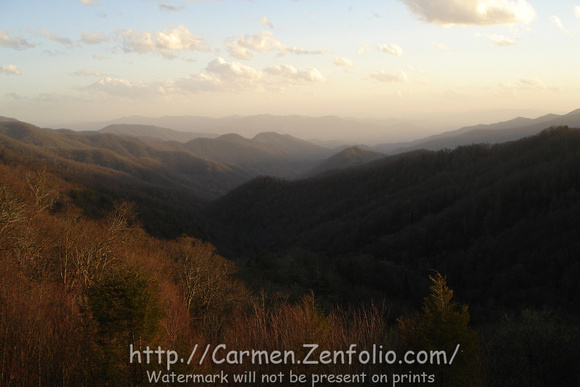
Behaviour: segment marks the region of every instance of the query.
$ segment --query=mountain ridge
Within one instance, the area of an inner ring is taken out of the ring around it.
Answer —
[[[519,117],[506,121],[493,124],[483,124],[465,127],[455,130],[445,132],[435,135],[409,142],[402,143],[380,144],[373,147],[376,150],[391,154],[404,152],[419,149],[437,150],[447,148],[453,149],[458,146],[484,142],[487,143],[498,143],[516,140],[527,136],[534,135],[551,126],[560,126],[567,125],[571,127],[580,127],[580,108],[573,111],[562,115],[551,114],[547,114],[534,119]]]
[[[142,138],[165,141],[176,141],[181,143],[185,143],[199,137],[212,137],[212,134],[179,131],[168,128],[153,125],[133,124],[111,124],[99,130],[100,133],[111,133],[123,136]]]

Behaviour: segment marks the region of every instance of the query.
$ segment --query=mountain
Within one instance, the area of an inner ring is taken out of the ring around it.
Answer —
[[[196,155],[246,171],[254,176],[263,175],[269,175],[281,177],[296,177],[312,167],[314,163],[328,156],[332,151],[289,135],[282,135],[271,132],[258,134],[253,139],[248,139],[238,134],[226,134],[214,139],[198,138],[184,144],[185,148]]]
[[[207,135],[221,135],[231,133],[236,133],[248,138],[252,138],[260,133],[267,132],[288,133],[299,138],[312,139],[312,142],[321,143],[331,141],[345,143],[359,143],[375,144],[383,141],[387,138],[397,141],[404,141],[414,138],[421,138],[428,130],[429,126],[412,122],[392,119],[382,120],[364,120],[353,118],[343,118],[336,116],[310,117],[297,115],[278,116],[266,114],[248,116],[233,116],[218,118],[191,116],[175,116],[153,117],[134,116],[124,117],[110,121],[86,123],[71,123],[61,126],[78,130],[97,130],[112,125],[124,124],[137,125],[151,125],[183,132],[205,133]]]
[[[504,122],[488,125],[480,125],[465,127],[457,130],[451,131],[410,142],[402,143],[380,144],[372,148],[375,150],[391,154],[404,152],[417,149],[440,150],[438,149],[453,148],[459,146],[480,143],[498,143],[516,140],[527,136],[534,135],[546,128],[561,126],[580,127],[580,108],[567,114],[563,115],[548,114],[534,119],[520,117]]]
[[[560,128],[543,131],[537,135],[504,144],[463,146],[453,150],[430,151],[424,150],[387,157],[361,166],[303,180],[289,181],[266,177],[257,178],[211,203],[205,213],[213,233],[212,241],[228,256],[257,260],[247,263],[264,275],[272,275],[277,265],[284,266],[288,256],[305,256],[321,265],[311,276],[315,279],[324,274],[347,279],[355,289],[358,283],[367,287],[364,292],[385,291],[395,295],[405,294],[405,285],[400,282],[384,282],[388,275],[405,267],[425,276],[433,270],[446,274],[471,304],[510,307],[545,303],[555,306],[580,305],[580,289],[574,279],[580,274],[580,229],[577,220],[580,216],[580,129]],[[313,291],[333,295],[323,282],[312,281]]]
[[[308,172],[305,177],[317,175],[326,172],[338,170],[361,165],[385,157],[385,154],[376,152],[362,148],[358,146],[354,146],[343,150],[327,159]]]
[[[146,229],[154,235],[177,236],[188,230],[199,229],[195,215],[203,202],[220,196],[248,180],[251,176],[243,171],[233,169],[225,165],[196,156],[177,143],[158,142],[120,136],[109,133],[87,133],[64,130],[43,129],[23,122],[1,122],[0,127],[0,143],[3,154],[16,159],[23,158],[41,162],[43,167],[68,181],[76,181],[92,190],[74,193],[75,199],[89,213],[100,212],[105,203],[123,200],[137,203]]]
[[[216,137],[209,134],[203,133],[187,132],[177,131],[172,129],[160,127],[152,125],[128,124],[112,124],[103,128],[98,132],[115,134],[123,136],[165,141],[174,141],[184,143],[199,137]]]
[[[13,118],[8,117],[0,116],[0,122],[17,122],[19,121]]]

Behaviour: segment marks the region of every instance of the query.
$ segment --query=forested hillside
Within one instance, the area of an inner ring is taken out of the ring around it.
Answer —
[[[304,177],[315,176],[322,173],[332,172],[339,170],[362,165],[381,158],[383,158],[387,155],[362,148],[358,146],[352,146],[354,147],[349,147],[339,152],[325,160],[307,173]]]
[[[218,162],[230,165],[237,165],[252,176],[267,175],[290,178],[300,175],[313,167],[316,163],[332,154],[331,150],[313,144],[288,135],[281,135],[277,133],[269,132],[259,134],[250,140],[238,134],[226,134],[214,139],[204,138],[198,138],[186,143],[184,147],[196,155]]]
[[[261,270],[278,283],[285,282],[289,288],[304,286],[332,298],[350,299],[376,293],[404,298],[412,297],[420,283],[412,279],[416,275],[424,277],[432,268],[447,274],[467,301],[487,309],[548,305],[577,311],[580,304],[580,289],[576,279],[580,274],[580,229],[576,221],[580,218],[580,130],[562,127],[547,130],[536,136],[505,144],[464,146],[451,151],[420,151],[383,159],[368,165],[322,177],[291,182],[267,177],[256,179],[211,204],[206,216],[215,223],[215,241],[222,252],[235,257],[246,256],[251,271],[260,271],[261,260],[267,260],[268,269]],[[292,272],[310,264],[304,276]],[[346,294],[340,290],[347,285],[354,290]]]
[[[13,160],[42,159],[46,169],[70,182],[80,183],[81,187],[73,186],[69,194],[88,216],[98,216],[111,209],[114,200],[124,200],[136,203],[139,216],[148,232],[157,236],[176,237],[183,233],[199,232],[200,227],[194,218],[201,204],[224,193],[248,180],[250,175],[241,170],[196,156],[176,143],[151,141],[108,134],[75,132],[68,130],[58,130],[42,129],[32,125],[14,120],[0,123],[0,151]]]
[[[164,385],[172,373],[196,375],[205,383],[217,374],[232,378],[234,374],[256,371],[257,375],[299,372],[309,377],[318,372],[405,372],[406,368],[376,364],[313,366],[288,363],[245,364],[219,363],[214,352],[213,359],[168,363],[169,356],[157,361],[145,361],[145,353],[152,348],[186,356],[195,348],[216,348],[225,344],[229,350],[291,351],[302,359],[306,354],[304,344],[313,342],[329,350],[343,350],[345,343],[369,351],[371,343],[402,351],[414,347],[412,321],[402,321],[399,325],[387,322],[387,309],[374,307],[320,309],[313,296],[306,296],[296,303],[288,303],[284,297],[264,291],[253,294],[235,277],[236,265],[219,255],[209,243],[188,236],[164,241],[149,236],[139,225],[132,205],[120,202],[98,220],[85,217],[68,194],[79,183],[67,182],[46,170],[45,161],[34,158],[14,157],[6,149],[0,156],[0,379],[2,385],[32,386],[146,385]],[[429,370],[432,378],[443,377],[441,372],[453,372],[453,380],[459,383],[467,377],[484,380],[480,348],[473,330],[467,324],[468,315],[454,303],[448,302],[448,316],[461,323],[452,334],[464,343],[467,353],[450,368]],[[433,293],[439,290],[452,294],[445,286],[445,277],[434,277]],[[132,351],[140,351],[144,356],[139,363]],[[436,314],[425,313],[416,320],[433,318]],[[447,345],[437,348],[451,353],[452,348]],[[155,376],[169,375],[156,382]],[[427,334],[436,338],[437,332]],[[291,385],[287,381],[276,384]]]
[[[575,320],[577,307],[578,240],[577,236],[580,131],[564,128],[549,130],[536,137],[505,145],[467,147],[445,152],[419,152],[381,160],[369,166],[296,182],[260,177],[212,204],[202,218],[186,195],[165,197],[165,207],[154,207],[164,196],[145,201],[137,192],[147,186],[135,175],[95,163],[81,163],[63,155],[92,148],[80,146],[74,135],[61,137],[15,122],[2,124],[0,159],[0,379],[1,385],[131,385],[168,384],[150,375],[191,374],[210,380],[215,374],[238,375],[255,370],[260,375],[286,374],[280,385],[296,385],[288,380],[289,371],[312,380],[317,375],[376,375],[413,377],[416,384],[427,379],[440,386],[491,385],[578,385],[580,336]],[[354,348],[359,352],[385,347],[401,356],[409,350],[460,351],[453,365],[365,363],[297,363],[239,364],[200,360],[202,349],[224,345],[235,354],[254,349],[271,353],[291,350],[299,360],[306,356],[308,342],[330,352]],[[140,216],[149,205],[162,224],[203,221],[220,249],[192,235],[158,240],[141,226]],[[145,352],[149,347],[175,351],[186,360],[197,344],[199,350],[193,362],[161,363],[129,362],[130,348]],[[115,155],[154,152],[148,148],[130,150],[131,141],[113,144]],[[126,189],[138,202],[114,200]],[[483,309],[495,313],[469,321]],[[131,182],[141,182],[129,191]]]

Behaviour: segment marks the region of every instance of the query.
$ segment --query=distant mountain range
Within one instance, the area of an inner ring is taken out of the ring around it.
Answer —
[[[566,125],[580,128],[580,109],[564,115],[548,114],[535,119],[519,117],[509,121],[488,125],[471,126],[414,141],[377,145],[373,147],[343,145],[332,149],[279,132],[302,130],[312,134],[335,129],[337,137],[349,130],[359,132],[377,130],[387,123],[366,122],[336,117],[273,116],[267,115],[218,119],[199,117],[163,117],[155,119],[134,116],[116,120],[129,123],[110,123],[96,131],[47,130],[6,117],[0,117],[3,134],[28,146],[36,146],[36,152],[44,153],[49,152],[62,158],[127,172],[132,175],[145,174],[158,177],[158,183],[169,179],[193,189],[198,197],[213,198],[256,176],[271,176],[287,178],[301,178],[361,165],[389,155],[422,149],[436,150],[478,143],[498,143],[515,140],[535,134],[548,127]],[[236,129],[247,133],[265,128],[269,129],[248,138],[232,131],[224,134],[218,132]],[[395,120],[388,122],[391,126],[402,125]],[[167,126],[150,125],[146,122],[156,122]]]
[[[184,132],[152,125],[134,124],[111,124],[98,131],[101,133],[111,133],[123,136],[140,138],[165,141],[174,141],[184,143],[196,138],[205,137],[216,137],[218,136],[206,133]]]
[[[214,118],[194,116],[175,116],[153,117],[134,116],[124,117],[109,121],[69,124],[65,127],[77,130],[86,130],[95,131],[111,125],[147,125],[168,128],[176,131],[202,133],[206,135],[218,136],[223,134],[236,133],[247,138],[251,138],[262,132],[290,133],[296,137],[302,138],[320,145],[332,142],[334,147],[343,144],[357,144],[362,143],[375,144],[389,138],[402,141],[421,137],[430,132],[428,127],[414,122],[394,119],[376,120],[364,120],[353,118],[343,118],[336,116],[310,117],[297,115],[279,116],[265,114],[250,116],[234,116],[219,118]]]
[[[548,114],[535,119],[519,117],[508,121],[489,125],[479,125],[466,127],[456,130],[447,132],[410,142],[383,144],[376,145],[372,148],[377,151],[391,154],[420,149],[434,150],[445,149],[445,148],[452,149],[458,146],[480,143],[498,143],[516,140],[528,136],[537,134],[542,130],[554,126],[561,126],[580,127],[580,108],[565,115]]]

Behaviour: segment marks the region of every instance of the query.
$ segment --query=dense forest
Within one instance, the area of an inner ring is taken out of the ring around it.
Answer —
[[[547,130],[536,136],[504,144],[463,146],[453,150],[419,151],[386,158],[361,167],[300,181],[289,181],[267,177],[256,179],[212,203],[207,211],[207,217],[216,224],[215,242],[226,255],[248,258],[245,265],[274,277],[273,282],[278,282],[281,275],[288,286],[303,285],[331,298],[350,301],[366,298],[368,294],[407,299],[421,292],[419,277],[426,278],[431,268],[447,274],[464,299],[481,310],[483,317],[498,310],[547,305],[576,312],[580,304],[580,289],[576,279],[580,274],[580,230],[577,225],[580,214],[580,131],[562,127]],[[294,275],[292,271],[304,269],[305,273]]]
[[[94,143],[108,138],[107,147],[116,146],[116,137],[86,138],[73,133],[47,131],[18,123],[3,123],[0,153],[0,380],[2,385],[168,385],[164,379],[151,383],[151,372],[168,375],[168,364],[130,362],[130,349],[163,348],[179,352],[187,360],[192,350],[226,345],[229,350],[292,351],[303,360],[310,342],[331,353],[346,351],[353,344],[359,352],[377,347],[402,355],[408,351],[444,351],[449,356],[461,345],[454,364],[323,363],[313,364],[225,364],[208,361],[178,362],[171,368],[176,373],[209,376],[226,373],[233,385],[233,376],[257,370],[259,384],[290,384],[289,373],[306,375],[309,382],[319,375],[383,375],[404,385],[475,386],[571,386],[579,384],[580,332],[578,326],[580,255],[578,220],[580,213],[580,131],[563,127],[546,130],[539,135],[506,144],[466,146],[444,151],[421,151],[384,158],[359,167],[297,181],[265,177],[256,178],[214,201],[199,197],[188,185],[205,169],[208,181],[220,181],[222,171],[244,177],[241,171],[194,159],[208,167],[177,173],[159,160],[171,154],[174,165],[184,166],[178,152],[159,153],[158,146],[127,139],[121,150],[95,152]],[[284,381],[261,380],[261,375],[285,375]],[[130,144],[141,144],[120,158]],[[215,380],[201,379],[202,384],[216,384]]]

